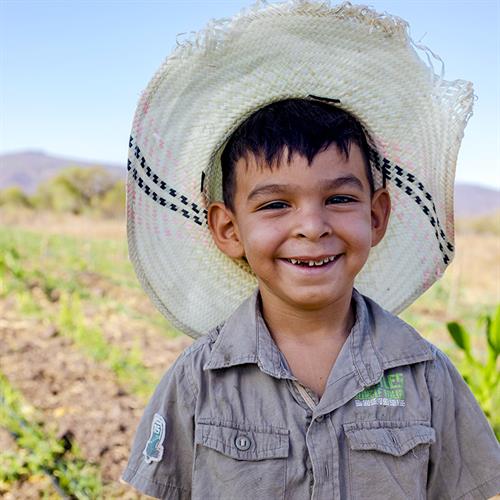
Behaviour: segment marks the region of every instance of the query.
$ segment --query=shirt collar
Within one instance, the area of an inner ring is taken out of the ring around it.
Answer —
[[[433,359],[433,352],[429,343],[420,336],[412,327],[396,316],[385,310],[369,298],[360,294],[357,290],[353,290],[353,298],[356,304],[356,321],[347,341],[351,357],[361,385],[367,387],[379,382],[385,370],[396,367]]]
[[[260,301],[260,296],[257,289],[249,298],[244,301],[228,319],[218,329],[218,334],[207,362],[204,366],[204,370],[224,368],[249,363],[257,364],[261,371],[276,378],[286,378],[295,380],[283,361],[282,355],[271,336],[266,324],[261,314]]]
[[[351,374],[356,378],[356,386],[361,388],[370,386],[379,382],[385,370],[398,366],[411,364],[433,358],[433,353],[429,344],[412,328],[403,321],[383,309],[370,299],[353,290],[353,296],[356,306],[356,318],[355,323],[330,375],[327,386],[329,386]],[[203,369],[219,369],[249,363],[257,364],[261,371],[276,378],[296,379],[289,371],[278,348],[271,336],[260,311],[260,297],[257,289],[228,319],[217,331],[211,354]]]

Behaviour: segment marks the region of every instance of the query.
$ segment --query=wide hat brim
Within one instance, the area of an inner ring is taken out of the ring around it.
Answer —
[[[226,319],[257,286],[256,278],[243,260],[232,260],[217,250],[209,231],[205,213],[210,202],[221,199],[220,151],[230,135],[242,121],[260,107],[284,98],[327,98],[357,117],[365,128],[376,150],[371,162],[376,184],[385,183],[392,198],[392,213],[385,238],[372,251],[355,284],[358,290],[395,314],[405,308],[440,277],[454,254],[453,189],[456,160],[465,125],[472,111],[473,91],[470,82],[442,80],[416,53],[404,20],[347,4],[334,7],[315,2],[293,1],[253,8],[228,21],[212,22],[207,28],[177,48],[164,62],[142,95],[136,111],[130,139],[127,191],[127,221],[129,254],[142,285],[160,311],[180,330],[196,338]]]

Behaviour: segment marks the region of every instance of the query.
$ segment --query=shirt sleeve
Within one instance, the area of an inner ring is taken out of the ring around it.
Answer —
[[[196,399],[196,391],[191,372],[191,368],[186,362],[186,355],[181,355],[174,365],[169,369],[160,382],[147,406],[138,426],[127,466],[121,478],[140,491],[155,498],[182,500],[191,499],[191,480],[194,443],[194,414]]]
[[[428,379],[432,405],[432,425],[436,432],[436,442],[431,448],[428,484],[428,499],[468,500],[490,498],[500,492],[500,449],[499,444],[489,424],[474,397],[460,374],[446,356],[438,350],[435,361],[429,366]]]

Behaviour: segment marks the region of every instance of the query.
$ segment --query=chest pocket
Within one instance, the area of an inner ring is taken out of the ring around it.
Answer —
[[[349,450],[349,472],[351,497],[357,499],[409,499],[413,500],[426,498],[426,489],[429,454],[429,445],[435,442],[435,432],[432,427],[420,424],[401,426],[401,422],[391,422],[371,423],[364,423],[345,424],[344,429]]]
[[[287,458],[289,454],[289,434],[287,429],[272,427],[262,427],[211,420],[199,420],[196,425],[195,438],[195,455],[193,473],[193,499],[223,499],[234,498],[255,500],[255,498],[284,498],[285,488]]]

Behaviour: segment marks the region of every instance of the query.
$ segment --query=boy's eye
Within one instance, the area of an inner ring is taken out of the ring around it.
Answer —
[[[351,197],[342,195],[334,195],[336,196],[332,196],[327,199],[327,203],[334,204],[340,204],[353,202],[355,200]]]
[[[260,209],[283,209],[288,207],[288,204],[285,202],[279,201],[275,201],[270,203],[269,203],[261,207]]]

